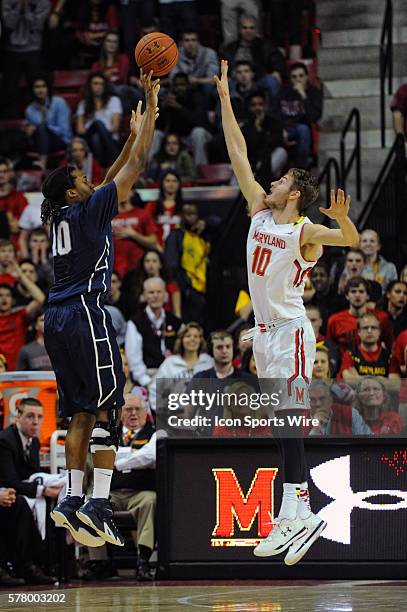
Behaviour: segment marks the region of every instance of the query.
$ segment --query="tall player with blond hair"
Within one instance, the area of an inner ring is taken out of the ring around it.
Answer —
[[[308,384],[311,379],[316,346],[312,327],[306,316],[302,298],[305,278],[321,255],[323,245],[338,246],[357,246],[359,242],[358,232],[349,217],[350,195],[346,199],[343,191],[331,192],[330,209],[319,208],[322,212],[337,223],[339,229],[330,229],[322,225],[312,223],[305,215],[305,211],[316,201],[319,193],[317,181],[308,171],[292,168],[278,180],[272,182],[268,194],[256,181],[248,161],[246,143],[234,115],[230,99],[228,81],[228,64],[224,59],[221,63],[221,78],[214,77],[221,103],[223,129],[230,159],[241,190],[248,204],[251,220],[247,243],[247,262],[249,286],[256,322],[253,348],[258,374],[262,389],[269,389],[271,383],[284,381],[284,392],[278,408],[278,417],[297,414],[308,407]],[[278,439],[284,470],[283,498],[279,514],[268,537],[254,549],[255,556],[272,556],[289,549],[284,562],[290,566],[299,561],[326,526],[325,522],[311,511],[308,493],[304,444],[301,430],[288,432],[288,427],[283,427],[283,432]]]

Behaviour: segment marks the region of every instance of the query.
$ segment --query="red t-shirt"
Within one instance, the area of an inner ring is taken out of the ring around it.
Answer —
[[[353,345],[357,344],[359,339],[358,335],[357,324],[358,317],[350,313],[348,309],[335,313],[329,317],[327,325],[327,339],[333,340],[338,343],[342,354],[346,349],[351,349]],[[393,336],[391,323],[386,312],[378,309],[368,310],[376,316],[380,323],[381,329],[381,339],[388,347],[392,347]]]
[[[390,362],[390,373],[395,373],[402,374],[401,368],[406,366],[405,355],[405,350],[407,346],[407,329],[398,335],[393,345],[392,350],[392,354]]]
[[[128,271],[135,269],[138,266],[139,262],[145,251],[142,247],[138,245],[135,241],[129,238],[114,238],[114,232],[115,228],[126,228],[130,227],[145,236],[151,235],[156,233],[156,227],[150,213],[146,209],[134,208],[134,209],[120,213],[113,218],[112,223],[115,255],[114,262],[114,270],[118,272],[122,278]]]
[[[388,360],[386,354],[382,355],[384,350],[380,345],[377,350],[372,352],[368,352],[362,349],[359,344],[358,349],[363,358],[364,361],[372,364],[372,367],[375,362],[379,362],[381,355],[383,360],[385,358],[388,368]],[[352,351],[347,350],[343,354],[339,371],[337,377],[342,379],[343,371],[355,367]],[[369,375],[376,375],[387,376],[386,372],[377,371],[377,367],[375,372],[368,372]]]
[[[0,284],[7,284],[13,287],[16,283],[17,282],[17,278],[12,275],[8,273],[3,273],[5,274],[0,274]]]
[[[404,118],[404,133],[407,137],[407,84],[404,84],[399,88],[395,94],[391,103],[391,111],[398,110],[403,114]]]
[[[119,54],[116,59],[116,60],[111,66],[105,67],[101,66],[99,62],[94,63],[91,68],[91,72],[98,72],[103,73],[110,82],[116,84],[127,84],[128,80],[129,62],[128,56],[125,54]]]
[[[4,196],[0,196],[0,211],[12,213],[15,218],[19,219],[24,209],[28,204],[27,200],[23,194],[13,189],[8,195]]]
[[[157,238],[160,245],[163,246],[171,230],[172,230],[180,224],[181,220],[181,216],[175,213],[175,204],[170,208],[166,208],[164,212],[158,215],[155,214],[156,208],[156,202],[151,201],[146,204],[145,210],[148,210],[154,217],[157,229]]]
[[[374,434],[382,435],[391,434],[399,434],[403,430],[404,426],[404,422],[400,415],[394,411],[388,410],[390,411],[383,412],[375,422],[366,421]]]
[[[6,356],[8,370],[11,371],[15,370],[18,355],[21,349],[26,342],[26,336],[28,323],[27,314],[27,309],[23,307],[14,309],[8,314],[4,314],[0,313],[0,352]]]

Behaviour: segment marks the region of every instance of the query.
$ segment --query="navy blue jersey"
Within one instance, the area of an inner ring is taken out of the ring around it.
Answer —
[[[51,223],[51,237],[54,266],[55,282],[49,293],[49,304],[63,302],[81,295],[93,292],[106,293],[110,288],[113,265],[113,246],[111,220],[118,212],[118,202],[116,186],[113,181],[94,192],[86,202],[73,204],[62,208],[58,223]]]

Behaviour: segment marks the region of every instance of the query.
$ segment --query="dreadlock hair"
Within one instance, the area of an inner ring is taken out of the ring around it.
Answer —
[[[42,191],[44,198],[41,208],[41,219],[43,224],[47,224],[52,220],[57,222],[60,214],[60,208],[66,205],[65,194],[68,189],[74,188],[74,181],[72,177],[71,172],[75,170],[75,166],[66,166],[53,170],[42,183]]]
[[[317,199],[319,195],[319,188],[317,179],[307,170],[296,168],[290,168],[289,173],[293,180],[291,189],[300,191],[301,196],[299,202],[299,207],[298,212],[301,214],[313,204]]]

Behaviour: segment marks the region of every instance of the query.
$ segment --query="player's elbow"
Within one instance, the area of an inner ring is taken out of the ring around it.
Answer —
[[[358,235],[357,237],[353,237],[347,241],[347,245],[345,246],[349,246],[351,248],[358,248],[360,244],[360,240]]]

